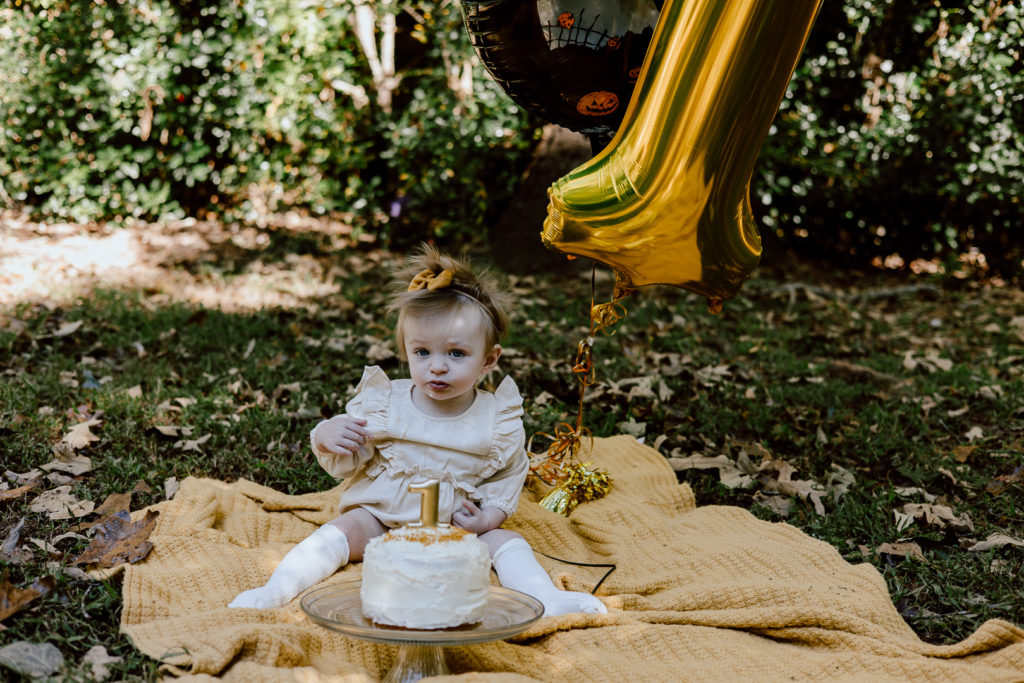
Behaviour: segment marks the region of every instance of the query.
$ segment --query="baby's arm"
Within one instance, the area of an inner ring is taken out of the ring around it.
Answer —
[[[314,450],[339,455],[354,455],[370,436],[370,432],[365,428],[366,420],[362,418],[354,418],[344,414],[319,423],[313,432],[312,439]]]
[[[470,501],[465,501],[462,507],[453,513],[452,520],[456,526],[479,535],[500,527],[507,517],[506,513],[499,508],[490,506],[480,507]]]
[[[339,479],[352,476],[368,459],[373,451],[370,445],[372,441],[371,432],[365,428],[366,420],[343,414],[319,423],[310,434],[311,445],[319,463],[328,474]]]

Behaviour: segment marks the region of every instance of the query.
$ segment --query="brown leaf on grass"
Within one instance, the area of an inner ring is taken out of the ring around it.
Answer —
[[[771,510],[781,517],[786,519],[792,511],[792,501],[790,498],[777,495],[768,495],[758,490],[753,497],[754,501]]]
[[[93,540],[83,552],[70,563],[73,565],[97,565],[106,569],[125,562],[134,563],[145,558],[154,546],[147,540],[155,525],[159,512],[152,510],[147,510],[144,516],[136,522],[132,522],[129,513],[125,511],[118,512],[107,521],[97,527]]]
[[[968,551],[977,552],[988,550],[995,547],[1009,546],[1024,547],[1024,541],[1004,534],[990,534],[984,541],[980,541],[967,548]]]
[[[71,335],[79,329],[83,324],[85,322],[80,320],[71,322],[65,323],[53,333],[52,337],[63,337]]]
[[[20,497],[40,484],[37,482],[7,490],[0,490],[0,501],[12,500]]]
[[[71,485],[65,485],[42,493],[30,504],[29,509],[33,511],[47,514],[50,519],[55,520],[68,519],[74,517],[82,517],[92,512],[96,506],[93,501],[76,499],[71,493]]]
[[[111,656],[103,645],[96,645],[89,650],[83,658],[83,663],[89,663],[93,681],[104,681],[110,677],[110,672],[106,665],[119,662],[124,658]]]
[[[10,583],[6,577],[0,580],[0,622],[19,611],[32,601],[49,593],[57,585],[53,576],[48,576],[38,579],[26,589],[21,589]]]
[[[973,452],[979,448],[979,447],[975,445],[973,446],[958,446],[953,448],[953,454],[956,461],[960,463],[965,463]]]
[[[832,375],[849,381],[860,382],[865,380],[875,382],[879,384],[890,384],[898,381],[897,377],[881,372],[872,368],[856,364],[841,360],[833,360],[828,363],[825,371]]]
[[[0,664],[30,678],[41,678],[50,676],[60,670],[64,663],[63,653],[56,646],[49,642],[33,643],[26,641],[16,641],[0,648]]]
[[[931,504],[908,503],[903,506],[902,513],[910,516],[919,521],[923,521],[926,525],[941,528],[949,527],[957,531],[973,531],[973,524],[967,514],[956,516],[951,508],[943,505]]]
[[[677,457],[666,458],[670,465],[675,471],[683,471],[689,469],[718,469],[720,482],[729,488],[748,488],[753,482],[753,474],[757,471],[744,471],[738,463],[732,461],[726,455],[722,454],[714,457],[703,456]]]
[[[72,528],[75,532],[101,525],[117,514],[123,512],[130,513],[132,494],[130,493],[118,493],[110,494],[99,507],[94,510],[95,514],[99,515],[98,519],[92,522],[84,522]]]
[[[973,426],[965,435],[965,437],[969,442],[985,438],[984,431],[978,426]]]
[[[181,435],[182,428],[177,425],[153,425],[153,428],[161,434],[165,436],[175,437]]]
[[[776,491],[782,495],[798,497],[811,503],[818,514],[824,516],[825,510],[822,499],[826,493],[820,484],[812,480],[793,480],[792,475],[797,471],[788,463],[781,460],[773,460],[769,462],[763,462],[759,468],[761,474],[760,478],[767,491]]]
[[[86,473],[92,470],[92,464],[91,459],[87,456],[74,454],[74,450],[75,446],[65,442],[61,442],[53,448],[53,452],[56,458],[50,462],[39,467],[47,471],[59,471],[64,472],[73,476],[78,476]]]
[[[896,543],[883,543],[875,550],[879,554],[886,554],[901,557],[913,557],[923,561],[927,561],[920,546],[915,542],[898,542]]]
[[[101,424],[101,420],[97,419],[90,419],[73,426],[63,438],[63,442],[75,449],[83,448],[100,439],[91,432],[91,427],[97,426]]]
[[[22,564],[32,560],[32,552],[23,548],[18,548],[19,538],[26,521],[23,516],[19,521],[8,533],[6,537],[0,546],[0,558],[4,563],[17,564]]]
[[[37,480],[41,480],[43,476],[43,472],[40,470],[35,468],[24,473],[19,473],[8,470],[4,471],[4,476],[10,481],[18,485],[31,485]]]
[[[123,511],[130,512],[132,495],[129,491],[128,493],[114,493],[109,495],[100,506],[93,511],[100,516],[100,521],[104,521],[115,514]]]
[[[177,441],[174,445],[177,448],[183,451],[194,451],[201,454],[203,452],[200,447],[202,445],[212,438],[212,434],[206,434],[197,439],[186,439]]]
[[[986,488],[988,492],[994,495],[999,495],[1007,488],[1024,480],[1024,466],[1019,466],[1010,475],[1001,475],[990,481]]]

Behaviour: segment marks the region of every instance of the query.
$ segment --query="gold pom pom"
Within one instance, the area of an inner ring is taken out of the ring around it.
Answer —
[[[601,498],[608,493],[611,487],[611,479],[606,472],[587,468],[594,463],[570,464],[563,468],[564,477],[560,483],[540,501],[540,506],[567,517],[579,504]]]

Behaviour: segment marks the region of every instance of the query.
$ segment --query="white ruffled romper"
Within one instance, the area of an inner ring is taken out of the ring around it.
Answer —
[[[365,508],[389,528],[419,521],[421,494],[407,491],[409,484],[431,479],[440,480],[438,520],[446,523],[467,499],[483,507],[497,507],[509,515],[515,512],[530,464],[525,451],[522,399],[513,379],[506,376],[494,393],[477,389],[473,403],[463,414],[449,418],[428,416],[415,407],[412,400],[413,383],[410,379],[390,380],[381,368],[366,367],[355,396],[345,405],[348,417],[365,418],[372,437],[354,456],[340,456],[313,448],[320,464],[331,476],[347,480],[338,505],[341,512],[358,507]]]

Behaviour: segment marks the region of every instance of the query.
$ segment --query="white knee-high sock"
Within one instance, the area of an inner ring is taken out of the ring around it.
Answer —
[[[546,572],[535,558],[532,549],[524,539],[516,538],[506,542],[497,549],[492,558],[492,563],[502,586],[514,589],[536,598],[545,606],[544,616],[552,616],[576,612],[606,613],[607,609],[601,601],[591,594],[560,590],[555,586]]]
[[[237,596],[228,606],[233,607],[266,608],[279,607],[289,602],[304,589],[326,578],[349,561],[349,547],[346,534],[329,522],[322,526],[288,552],[264,586],[246,591]]]

